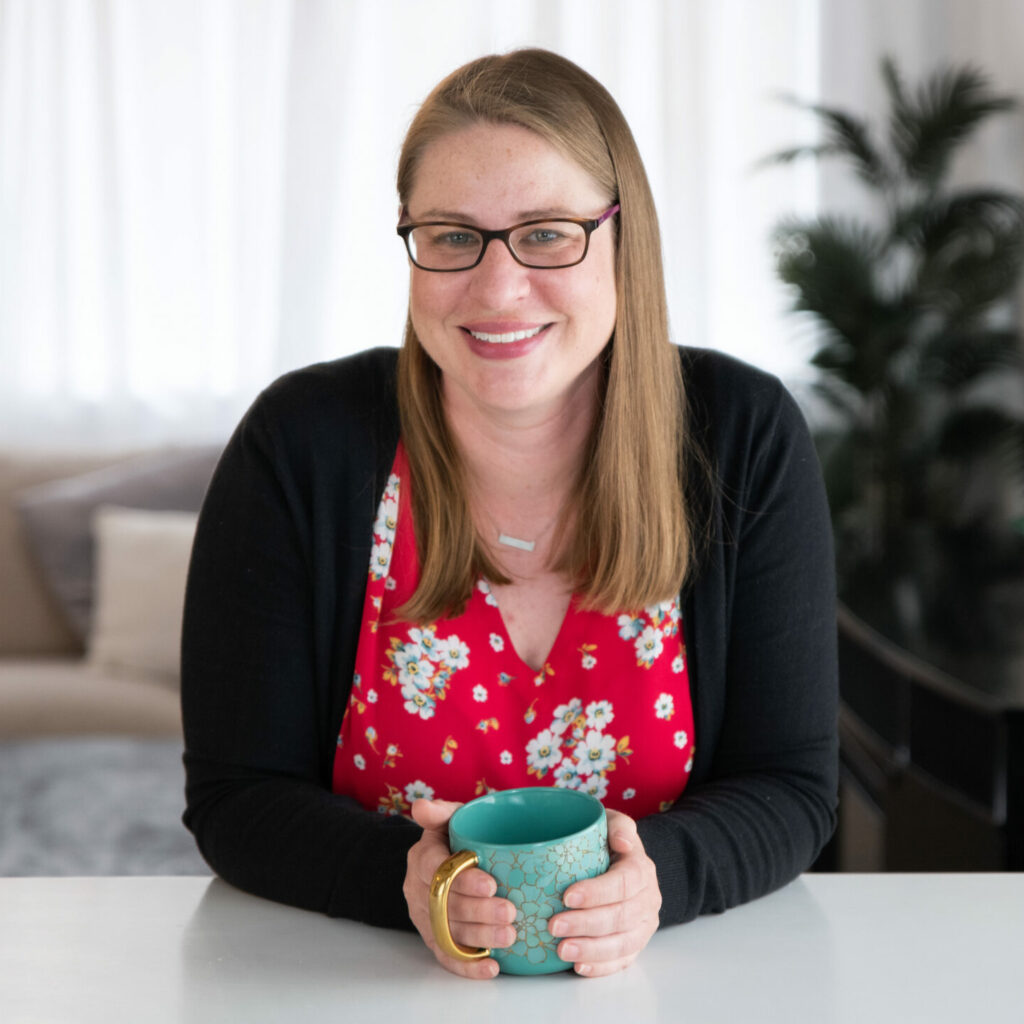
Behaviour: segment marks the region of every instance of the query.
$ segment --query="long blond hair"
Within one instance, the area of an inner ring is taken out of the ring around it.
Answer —
[[[569,576],[582,605],[609,613],[642,608],[677,595],[692,562],[694,533],[685,498],[685,479],[691,449],[686,436],[685,398],[678,350],[669,341],[659,232],[653,199],[635,140],[613,97],[594,78],[564,57],[541,49],[525,49],[475,60],[456,70],[433,89],[411,123],[399,159],[397,181],[400,202],[406,207],[424,149],[443,136],[480,122],[517,125],[533,131],[584,169],[612,202],[618,202],[615,267],[617,314],[613,337],[603,355],[600,408],[566,512],[555,534],[557,561],[553,568]],[[409,319],[398,361],[398,394],[402,434],[412,474],[412,504],[421,574],[418,590],[397,614],[408,621],[428,621],[463,610],[477,578],[508,582],[475,529],[470,510],[464,466],[443,408],[440,370],[423,349]]]

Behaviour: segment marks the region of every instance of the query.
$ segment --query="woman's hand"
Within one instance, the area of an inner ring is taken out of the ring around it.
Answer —
[[[549,929],[556,937],[567,936],[557,947],[561,959],[573,962],[577,973],[589,977],[607,975],[628,967],[648,943],[658,927],[662,899],[653,861],[646,855],[633,819],[620,812],[607,810],[611,865],[605,875],[575,883],[566,890],[562,901],[571,909],[550,918]]]
[[[439,866],[450,854],[448,843],[448,820],[460,804],[444,801],[420,800],[412,802],[413,820],[423,828],[423,835],[409,850],[403,890],[412,922],[441,965],[453,973],[469,978],[486,979],[498,974],[498,962],[490,958],[472,962],[456,960],[438,950],[430,925],[428,905],[429,888],[434,874]],[[462,873],[452,885],[448,905],[450,929],[455,942],[471,947],[504,948],[512,945],[517,938],[513,924],[516,914],[514,905],[509,901],[495,897],[496,883],[490,875],[476,867]]]

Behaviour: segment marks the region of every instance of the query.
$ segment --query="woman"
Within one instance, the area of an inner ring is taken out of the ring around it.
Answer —
[[[574,64],[546,51],[525,50],[472,62],[442,81],[410,126],[399,164],[400,225],[411,263],[408,327],[399,356],[383,348],[287,375],[259,397],[230,442],[207,496],[192,557],[183,644],[188,823],[212,868],[241,888],[296,905],[392,927],[415,927],[446,968],[469,977],[493,977],[495,961],[453,962],[437,951],[426,916],[426,886],[447,851],[446,823],[456,804],[488,789],[533,783],[578,786],[604,799],[614,861],[607,875],[573,885],[550,927],[579,974],[597,976],[631,964],[658,926],[721,910],[776,888],[809,866],[833,828],[836,781],[836,669],[831,540],[825,499],[808,433],[792,401],[775,379],[720,355],[669,344],[656,217],[642,164],[623,115],[603,88]],[[453,936],[463,944],[502,948],[515,942],[514,913],[482,871],[462,875],[450,902]]]

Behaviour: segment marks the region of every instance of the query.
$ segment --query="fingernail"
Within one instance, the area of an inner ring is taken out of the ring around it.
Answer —
[[[574,969],[577,974],[586,976],[590,974],[592,970],[592,966],[588,964],[576,964]]]
[[[554,936],[562,936],[567,934],[567,928],[564,922],[560,920],[549,923],[549,931]]]
[[[565,895],[563,903],[568,907],[573,908],[577,908],[581,906],[583,902],[582,894],[577,891],[571,891]]]
[[[624,833],[616,832],[613,838],[621,845],[628,849],[633,849],[633,844],[632,839]]]
[[[561,959],[568,961],[574,961],[579,954],[579,949],[578,945],[572,942],[566,942],[559,948],[558,953]]]

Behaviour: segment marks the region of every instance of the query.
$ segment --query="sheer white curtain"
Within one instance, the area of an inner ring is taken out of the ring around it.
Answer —
[[[817,93],[820,0],[351,0],[0,0],[0,441],[92,444],[224,436],[260,388],[289,368],[374,345],[399,343],[405,314],[407,263],[393,230],[397,209],[392,176],[401,137],[417,104],[442,75],[475,55],[536,44],[559,51],[589,69],[618,98],[644,153],[662,221],[673,330],[677,340],[729,350],[794,380],[804,356],[772,271],[769,230],[780,213],[813,209],[817,178],[811,167],[752,172],[757,158],[807,135],[808,125],[772,97],[774,93]]]

